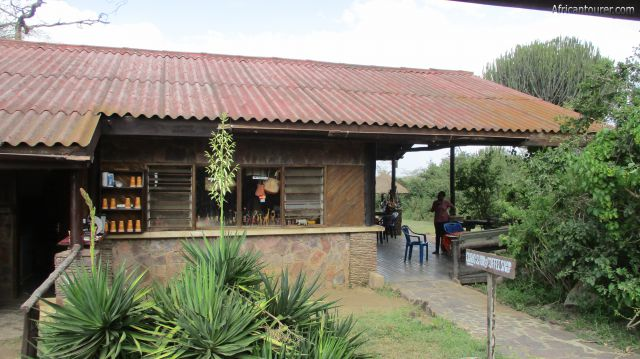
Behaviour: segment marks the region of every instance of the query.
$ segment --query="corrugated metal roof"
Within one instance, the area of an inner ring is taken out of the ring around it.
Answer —
[[[397,126],[458,130],[521,132],[558,132],[556,116],[577,116],[573,112],[461,71],[378,67],[297,60],[67,45],[0,40],[0,141],[13,145],[25,143],[31,145],[78,144],[84,147],[90,142],[100,114],[180,118],[213,119],[224,111],[233,119]]]

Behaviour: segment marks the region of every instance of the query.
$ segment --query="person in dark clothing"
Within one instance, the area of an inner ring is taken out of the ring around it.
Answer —
[[[436,233],[435,242],[435,250],[432,254],[439,254],[441,245],[442,238],[445,234],[444,225],[445,223],[449,222],[449,209],[451,208],[455,209],[454,205],[449,201],[445,199],[446,194],[444,191],[440,191],[437,196],[437,200],[432,203],[431,212],[434,212],[434,225]]]

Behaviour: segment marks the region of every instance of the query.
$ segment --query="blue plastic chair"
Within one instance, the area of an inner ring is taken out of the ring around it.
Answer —
[[[419,246],[420,264],[424,263],[423,262],[423,254],[426,261],[428,258],[428,244],[426,234],[422,234],[416,233],[410,230],[408,226],[404,225],[401,227],[404,234],[406,242],[404,260],[406,263],[407,257],[407,253],[410,261],[411,258],[413,246]],[[412,242],[412,238],[418,239]]]

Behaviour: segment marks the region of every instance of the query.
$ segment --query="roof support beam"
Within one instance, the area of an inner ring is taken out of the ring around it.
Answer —
[[[237,133],[263,135],[267,134],[332,138],[373,140],[377,142],[403,142],[428,145],[430,149],[447,148],[453,145],[458,146],[473,145],[534,146],[553,146],[561,143],[565,136],[553,134],[493,131],[477,131],[406,127],[379,125],[337,124],[286,122],[277,122],[237,119],[231,122],[232,132]],[[109,116],[103,121],[102,132],[105,135],[136,136],[204,137],[209,137],[212,130],[217,128],[218,122],[209,120],[144,118]]]

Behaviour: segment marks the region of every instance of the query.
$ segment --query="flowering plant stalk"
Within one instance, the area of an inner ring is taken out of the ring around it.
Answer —
[[[220,213],[220,237],[224,239],[224,204],[226,194],[230,192],[235,180],[235,176],[238,168],[233,159],[235,151],[235,143],[228,124],[228,117],[226,113],[220,114],[220,124],[217,130],[212,131],[209,142],[210,152],[205,150],[205,155],[208,161],[208,165],[205,169],[208,176],[207,180],[211,183],[209,194],[211,199],[217,202]]]

